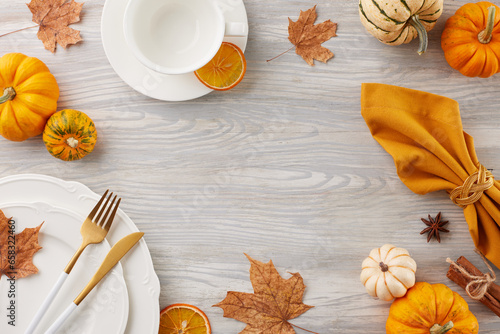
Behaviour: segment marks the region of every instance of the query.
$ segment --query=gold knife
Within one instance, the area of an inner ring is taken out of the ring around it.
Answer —
[[[71,304],[66,309],[50,327],[44,334],[51,334],[56,333],[59,328],[78,306],[81,302],[88,294],[100,281],[120,260],[142,237],[145,234],[142,232],[135,232],[119,240],[111,249],[108,253],[97,271],[87,285]]]

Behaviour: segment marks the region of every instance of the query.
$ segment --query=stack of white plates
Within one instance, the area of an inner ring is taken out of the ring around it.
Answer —
[[[3,311],[0,323],[0,333],[23,333],[40,305],[73,254],[81,243],[80,226],[100,197],[81,183],[64,181],[59,179],[41,175],[26,174],[7,177],[0,179],[0,208],[7,217],[13,217],[16,235],[27,227],[35,227],[44,222],[39,234],[39,243],[43,248],[34,255],[33,261],[39,270],[37,274],[12,282],[4,277],[0,278],[0,307]],[[143,238],[88,296],[66,322],[60,333],[117,334],[157,334],[159,325],[159,300],[160,284],[154,270],[150,254]],[[138,230],[130,218],[119,209],[110,231],[104,243],[87,247],[37,329],[36,333],[43,333],[72,300],[77,296],[100,265],[111,245],[123,237]]]

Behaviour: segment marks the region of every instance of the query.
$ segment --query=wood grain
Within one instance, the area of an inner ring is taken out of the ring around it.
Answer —
[[[96,151],[81,161],[69,163],[56,160],[47,153],[39,136],[18,144],[0,139],[0,177],[21,173],[39,173],[82,182],[98,193],[109,187],[122,194],[122,208],[145,234],[161,284],[160,307],[181,301],[197,305],[208,314],[215,333],[238,333],[245,325],[222,317],[222,310],[210,306],[222,300],[228,290],[252,292],[245,253],[261,261],[272,259],[280,273],[300,272],[307,287],[303,302],[316,307],[291,322],[319,333],[384,333],[390,304],[369,298],[359,280],[361,262],[371,249],[389,242],[408,249],[418,263],[417,280],[444,283],[465,297],[479,321],[481,333],[498,333],[500,319],[480,303],[468,299],[462,289],[446,278],[446,257],[457,258],[462,254],[478,265],[482,262],[475,254],[462,212],[442,192],[419,197],[410,191],[398,180],[392,160],[372,138],[360,114],[360,86],[362,82],[380,82],[428,91],[455,99],[460,103],[464,127],[474,138],[479,159],[487,168],[500,169],[500,111],[500,75],[487,79],[467,78],[448,67],[440,47],[440,37],[445,21],[466,1],[446,1],[443,15],[429,36],[429,51],[423,56],[416,55],[417,42],[397,47],[383,45],[366,32],[359,20],[357,1],[269,1],[245,0],[250,30],[246,54],[249,69],[244,80],[233,90],[223,93],[215,92],[195,100],[175,103],[154,100],[141,95],[121,81],[109,64],[101,45],[100,26],[103,0],[86,0],[83,8],[82,21],[72,26],[81,31],[83,42],[51,54],[36,37],[36,28],[0,37],[0,54],[20,52],[37,57],[46,63],[58,80],[61,92],[58,109],[72,108],[84,111],[95,121],[99,134]],[[336,56],[326,64],[318,63],[312,68],[292,51],[270,62],[265,62],[290,47],[287,37],[288,18],[297,19],[300,9],[305,10],[317,4],[318,23],[328,19],[338,23],[338,36],[324,43]],[[0,33],[31,25],[31,15],[24,2],[1,0]],[[441,243],[427,241],[419,232],[425,227],[419,218],[439,213],[450,222],[451,233],[444,235]]]

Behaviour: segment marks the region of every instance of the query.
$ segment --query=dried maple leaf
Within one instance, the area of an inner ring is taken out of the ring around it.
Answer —
[[[316,6],[315,6],[305,11],[301,11],[298,20],[294,23],[289,17],[289,25],[288,29],[290,42],[295,45],[297,54],[301,56],[309,65],[314,66],[314,59],[321,61],[326,63],[326,62],[335,55],[328,49],[320,45],[331,38],[336,36],[337,23],[334,23],[329,20],[319,24],[313,25],[317,17]]]
[[[0,209],[0,279],[4,274],[11,279],[17,279],[37,273],[38,270],[32,261],[32,257],[38,250],[42,248],[38,243],[38,234],[43,223],[35,228],[26,228],[20,233],[16,235],[11,231],[9,220]]]
[[[285,334],[293,334],[295,332],[292,326],[299,328],[298,326],[290,324],[288,320],[295,318],[313,307],[303,303],[302,299],[305,288],[302,277],[299,273],[291,273],[292,277],[284,279],[279,275],[271,260],[266,264],[253,259],[249,256],[245,254],[251,263],[250,274],[250,278],[255,293],[246,293],[229,291],[225,299],[214,306],[222,308],[224,312],[224,317],[229,317],[247,323],[246,328],[239,334],[253,334],[262,333]]]
[[[66,2],[68,0],[31,0],[28,6],[33,15],[33,22],[39,24],[39,29],[37,36],[43,43],[46,49],[54,53],[56,49],[56,43],[59,43],[64,49],[70,44],[75,44],[82,40],[79,31],[68,27],[69,24],[75,23],[80,21],[79,16],[84,3],[78,3],[73,0]]]

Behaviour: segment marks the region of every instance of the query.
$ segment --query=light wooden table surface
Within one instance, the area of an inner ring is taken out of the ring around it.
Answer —
[[[361,263],[371,249],[389,242],[408,249],[418,263],[417,280],[446,284],[466,298],[480,325],[480,333],[499,333],[500,319],[481,304],[467,297],[464,291],[446,278],[446,257],[456,258],[463,255],[484,270],[481,260],[473,253],[473,245],[461,209],[452,204],[444,192],[420,196],[411,193],[398,179],[391,157],[373,140],[360,113],[360,86],[362,82],[380,82],[423,90],[456,99],[460,104],[464,127],[474,138],[480,162],[495,173],[500,167],[500,74],[488,79],[467,78],[448,67],[440,47],[440,35],[447,20],[464,1],[446,1],[443,15],[430,35],[428,53],[417,56],[417,42],[397,47],[383,45],[365,31],[358,18],[358,4],[356,0],[302,1],[277,0],[273,1],[245,0],[250,32],[245,54],[248,62],[247,74],[239,86],[228,92],[215,92],[195,100],[175,103],[155,100],[137,93],[120,79],[109,64],[101,44],[100,23],[104,0],[86,0],[81,22],[72,26],[81,31],[83,42],[51,54],[36,37],[36,28],[0,38],[0,54],[20,52],[37,57],[46,63],[59,82],[61,93],[57,110],[69,108],[84,111],[95,121],[99,134],[96,150],[82,161],[61,162],[48,154],[40,137],[17,143],[0,139],[0,176],[28,173],[39,173],[84,183],[98,193],[109,187],[123,196],[122,208],[144,233],[161,283],[160,307],[179,302],[197,305],[206,312],[216,334],[236,334],[245,327],[243,323],[222,317],[222,309],[210,307],[224,298],[228,290],[252,292],[245,252],[263,263],[272,259],[281,275],[288,277],[288,272],[300,272],[307,287],[303,302],[316,307],[291,322],[319,333],[384,333],[390,303],[369,298],[359,280]],[[338,36],[322,44],[336,54],[328,63],[310,67],[293,51],[271,62],[265,61],[291,47],[287,37],[288,16],[296,21],[300,9],[305,10],[317,4],[318,23],[329,19],[338,23]],[[1,0],[0,33],[31,25],[31,15],[24,1]],[[440,212],[449,223],[451,233],[443,235],[441,243],[427,241],[419,232],[425,227],[420,218]]]

